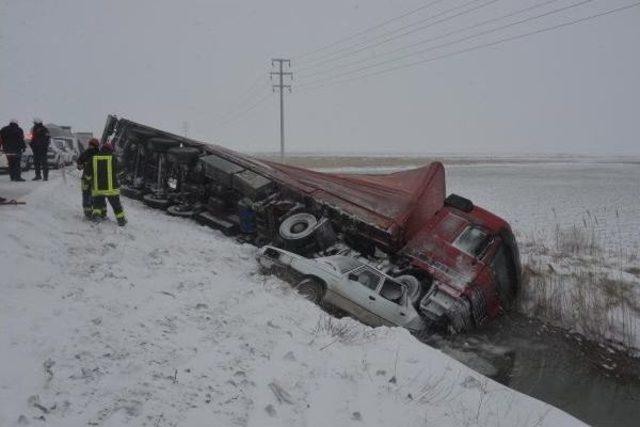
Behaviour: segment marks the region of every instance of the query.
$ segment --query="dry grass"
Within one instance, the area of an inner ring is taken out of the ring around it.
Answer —
[[[336,343],[347,344],[347,345],[360,344],[372,340],[374,335],[371,330],[360,323],[349,318],[340,319],[336,318],[329,314],[322,313],[318,319],[317,323],[311,332],[312,339],[310,343],[311,345],[319,339],[329,340],[328,344],[321,346],[320,351]]]
[[[520,309],[526,314],[541,318],[566,328],[574,329],[592,339],[613,344],[631,353],[637,352],[640,341],[639,331],[640,305],[637,298],[640,291],[640,280],[634,280],[633,273],[636,267],[625,267],[626,263],[633,263],[638,252],[603,244],[601,234],[597,233],[598,219],[587,213],[582,225],[563,228],[557,224],[551,246],[540,239],[528,239],[523,248],[523,286],[520,296]]]

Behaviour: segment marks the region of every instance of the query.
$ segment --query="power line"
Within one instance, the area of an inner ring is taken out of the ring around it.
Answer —
[[[234,115],[238,110],[242,110],[244,106],[250,104],[250,102],[261,96],[269,88],[268,81],[264,78],[264,74],[262,71],[254,80],[252,84],[247,87],[231,106],[225,113],[219,115],[218,121],[225,122],[230,117]],[[259,86],[261,81],[265,87]]]
[[[437,36],[422,40],[403,46],[386,51],[379,54],[372,58],[364,60],[358,60],[340,64],[337,64],[327,69],[322,69],[305,75],[308,76],[312,76],[321,74],[344,67],[348,67],[361,64],[369,61],[388,56],[390,54],[402,51],[421,45],[449,37],[450,36],[460,33],[511,17],[554,3],[561,0],[546,0],[546,1],[532,5],[522,9],[517,10],[501,16],[483,21],[466,27],[457,29]]]
[[[303,69],[322,64],[335,61],[355,54],[367,49],[375,47],[416,32],[425,30],[440,23],[448,21],[457,17],[477,10],[501,0],[490,0],[482,4],[456,14],[403,33],[372,44],[366,44],[380,38],[390,36],[404,30],[442,16],[475,3],[480,0],[471,0],[459,5],[451,8],[434,15],[421,20],[384,33],[364,42],[364,46],[362,43],[340,49],[327,56],[314,61],[312,63],[299,68]]]
[[[241,111],[230,118],[222,122],[219,126],[219,128],[223,128],[245,116],[250,112],[265,102],[271,96],[271,92],[268,92],[256,102],[249,107]]]
[[[442,2],[446,0],[436,0],[402,14],[370,27],[364,29],[349,36],[315,49],[303,53],[293,57],[292,60],[297,60],[309,56],[351,40],[367,33],[383,27],[391,23],[409,16]]]
[[[399,56],[372,64],[363,66],[356,69],[337,74],[301,85],[300,88],[319,83],[332,80],[337,78],[384,65],[415,56],[423,54],[430,51],[446,47],[489,34],[542,18],[581,6],[596,0],[581,0],[581,1],[540,14],[529,17],[510,23],[477,33],[424,49],[419,50],[411,53]]]
[[[631,4],[595,14],[582,18],[551,26],[498,40],[493,42],[486,43],[459,50],[442,55],[390,68],[385,69],[355,77],[315,86],[308,86],[301,91],[308,91],[316,89],[345,83],[392,72],[401,69],[408,68],[448,58],[484,48],[495,46],[531,36],[551,31],[585,22],[636,7],[640,6],[640,2],[636,2]]]

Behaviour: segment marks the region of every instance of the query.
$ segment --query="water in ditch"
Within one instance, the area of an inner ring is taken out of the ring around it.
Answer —
[[[516,390],[546,402],[563,410],[589,424],[597,426],[637,426],[640,419],[640,360],[628,357],[612,349],[590,343],[579,336],[518,315],[510,315],[496,321],[481,331],[447,338],[435,338],[430,344],[470,367]]]

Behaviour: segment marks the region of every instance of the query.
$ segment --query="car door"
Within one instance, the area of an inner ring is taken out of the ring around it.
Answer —
[[[407,304],[406,291],[403,285],[387,277],[385,277],[382,283],[379,287],[375,300],[371,301],[371,310],[381,319],[384,324],[389,326],[394,325],[403,326],[408,322],[407,318],[409,314]]]
[[[379,272],[367,266],[363,266],[346,274],[337,291],[341,297],[337,303],[341,308],[360,320],[365,323],[374,326],[378,326],[384,324],[383,320],[372,311],[373,307],[372,305],[378,297],[376,292],[383,277]]]

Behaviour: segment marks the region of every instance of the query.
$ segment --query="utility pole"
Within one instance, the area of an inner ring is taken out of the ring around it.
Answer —
[[[271,63],[273,68],[277,63],[279,67],[277,71],[269,73],[272,80],[274,75],[279,76],[279,83],[276,85],[272,85],[272,90],[275,92],[278,88],[280,96],[280,157],[283,162],[284,158],[285,152],[284,146],[285,142],[284,129],[284,89],[286,88],[291,94],[291,85],[284,85],[284,77],[287,76],[292,79],[293,77],[292,72],[283,72],[283,66],[285,62],[289,68],[291,64],[290,59],[274,58]]]

